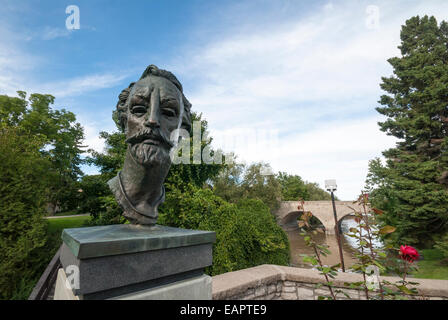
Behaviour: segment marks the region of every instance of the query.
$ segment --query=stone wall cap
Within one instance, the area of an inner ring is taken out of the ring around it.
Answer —
[[[113,225],[93,227],[75,228],[64,229],[62,233],[62,240],[70,249],[74,256],[80,259],[93,258],[114,255],[125,254],[156,250],[173,248],[177,247],[199,245],[209,243],[214,243],[216,240],[216,233],[211,231],[206,231],[183,229],[158,225],[148,226],[125,224]]]
[[[276,265],[270,265],[266,264],[254,267],[226,273],[218,275],[213,277],[213,299],[217,300],[231,298],[243,293],[250,288],[255,288],[261,285],[265,285],[274,283],[278,281],[290,281],[300,283],[314,284],[326,282],[318,270]],[[448,280],[424,279],[410,278],[411,281],[420,283],[415,287],[418,291],[420,295],[431,297],[441,297],[448,298]],[[332,280],[336,287],[347,287],[344,283],[363,281],[362,274],[339,272],[336,278]],[[401,279],[397,277],[381,276],[381,279],[394,283]]]
[[[212,285],[213,295],[213,299],[225,299],[229,297],[243,293],[248,289],[264,285],[283,280],[282,277],[282,270],[275,265],[262,265],[250,268],[226,273],[218,275],[212,277],[213,281]]]

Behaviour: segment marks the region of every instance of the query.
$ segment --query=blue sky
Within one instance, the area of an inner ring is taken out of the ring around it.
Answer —
[[[53,94],[56,98],[55,108],[65,108],[74,112],[85,129],[86,145],[99,151],[105,146],[98,136],[100,130],[110,131],[115,129],[111,114],[121,90],[139,77],[148,64],[153,64],[173,72],[183,84],[185,94],[192,103],[194,111],[202,112],[207,121],[216,146],[235,152],[240,160],[248,163],[262,161],[270,163],[274,170],[298,174],[306,180],[323,184],[325,179],[337,179],[339,188],[336,195],[343,200],[353,200],[364,185],[369,159],[380,156],[382,151],[394,145],[395,140],[378,130],[377,122],[383,120],[374,109],[382,93],[379,87],[381,76],[389,76],[392,71],[386,60],[399,54],[398,50],[400,26],[413,15],[435,15],[439,21],[448,16],[448,1],[384,1],[286,1],[282,0],[260,1],[92,1],[20,1],[0,0],[0,94],[15,95],[16,90]],[[74,4],[80,9],[80,30],[66,30],[66,8]],[[94,173],[96,169],[85,167],[86,173]]]

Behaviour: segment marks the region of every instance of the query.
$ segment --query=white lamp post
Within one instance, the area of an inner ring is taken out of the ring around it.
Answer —
[[[325,189],[331,193],[331,196],[333,209],[335,224],[335,231],[338,243],[340,259],[341,263],[342,271],[345,272],[345,268],[343,256],[342,246],[340,234],[339,230],[339,226],[337,216],[335,202],[334,197],[334,193],[337,189],[337,187],[336,180],[332,179],[328,180],[325,180]]]

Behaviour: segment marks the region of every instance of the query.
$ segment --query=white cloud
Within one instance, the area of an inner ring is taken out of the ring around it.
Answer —
[[[91,122],[85,122],[81,119],[77,120],[80,122],[84,129],[85,137],[84,145],[88,146],[88,149],[92,149],[98,152],[103,152],[104,150],[105,145],[105,141],[99,137],[99,132],[103,130],[98,130],[98,126]]]
[[[359,194],[364,185],[369,160],[381,156],[382,151],[394,146],[396,139],[381,133],[378,129],[377,122],[383,120],[378,116],[345,122],[331,121],[327,122],[325,128],[319,127],[315,129],[304,131],[294,131],[287,135],[281,136],[276,135],[276,130],[270,130],[266,128],[252,129],[245,127],[236,127],[223,131],[212,131],[212,135],[215,139],[214,146],[222,148],[226,152],[235,151],[239,158],[248,162],[255,162],[262,161],[270,163],[274,171],[285,171],[292,174],[297,174],[307,181],[319,183],[323,187],[324,180],[334,178],[338,181],[338,196],[345,200],[353,200],[355,196]]]
[[[235,150],[240,159],[248,161],[263,161],[271,163],[274,169],[298,174],[307,180],[322,183],[324,179],[335,178],[339,181],[340,198],[353,200],[362,188],[366,176],[368,160],[380,155],[382,151],[392,146],[394,140],[378,130],[374,109],[382,92],[379,87],[381,77],[390,75],[392,70],[386,60],[391,57],[399,55],[400,30],[406,19],[414,15],[434,14],[441,21],[448,12],[448,3],[444,1],[428,1],[423,4],[415,1],[375,1],[380,11],[378,28],[369,28],[366,23],[368,2],[339,1],[330,2],[305,16],[300,16],[300,8],[289,8],[289,19],[275,22],[259,19],[251,22],[249,13],[241,28],[245,33],[227,33],[220,28],[219,38],[192,49],[182,50],[183,56],[174,62],[172,70],[181,75],[187,95],[193,104],[193,110],[203,112],[213,137],[229,131],[241,137],[241,131],[256,129],[278,129],[280,140],[287,139],[288,148],[281,148],[279,152],[270,149],[253,152],[246,146]],[[189,83],[195,82],[192,90],[188,90]]]
[[[81,95],[84,93],[115,86],[121,83],[123,79],[127,78],[130,75],[127,73],[118,72],[116,73],[90,74],[70,79],[64,79],[56,82],[46,83],[41,85],[37,84],[34,85],[32,90],[36,92],[51,92],[51,94],[59,98],[63,98],[71,96]]]
[[[196,35],[215,35],[213,39],[202,39],[178,46],[182,55],[172,61],[170,69],[181,79],[194,111],[203,112],[212,134],[216,138],[227,133],[242,138],[249,132],[258,136],[267,130],[278,133],[279,146],[259,149],[248,146],[234,149],[241,160],[270,162],[274,169],[301,175],[304,179],[322,184],[324,179],[337,178],[339,187],[338,196],[343,199],[354,199],[364,184],[368,160],[380,155],[382,151],[393,145],[394,140],[380,132],[376,123],[379,119],[373,110],[381,93],[379,86],[382,77],[391,74],[391,68],[385,60],[398,54],[400,26],[412,15],[435,15],[439,21],[446,18],[448,11],[448,1],[373,1],[347,1],[329,1],[317,7],[290,0],[279,6],[288,12],[281,20],[270,19],[269,12],[263,12],[263,5],[257,5],[258,12],[238,12],[252,5],[239,4],[228,12],[230,22],[238,21],[237,26],[209,24],[205,33],[191,31]],[[29,35],[14,34],[0,27],[0,92],[10,94],[18,88],[31,92],[50,92],[58,98],[80,98],[85,93],[118,85],[131,74],[129,70],[103,73],[93,73],[41,83],[40,79],[30,76],[34,68],[42,64],[42,58],[24,53],[17,45],[17,39],[29,40]],[[77,117],[85,128],[87,145],[99,152],[105,144],[98,136],[100,129],[110,131],[107,125],[87,119],[81,119]],[[379,7],[379,28],[367,28],[366,21],[368,14],[365,8],[372,4]],[[40,38],[52,39],[69,35],[64,30],[47,28]],[[108,124],[113,124],[108,117]]]
[[[10,31],[4,21],[0,26],[0,94],[15,95],[16,90],[23,90],[27,92],[33,92],[50,93],[58,98],[63,98],[73,96],[79,96],[84,93],[111,87],[119,84],[133,72],[119,70],[121,71],[87,74],[76,77],[68,77],[60,79],[56,81],[45,82],[34,74],[36,68],[49,63],[45,58],[35,54],[28,54],[20,45],[21,41],[27,41],[29,35],[23,35]],[[43,36],[48,38],[61,36],[65,31],[69,32],[68,30],[47,28]]]
[[[0,26],[0,94],[5,94],[14,95],[18,89],[23,88],[21,80],[24,74],[31,71],[35,66],[42,62],[40,58],[25,52],[17,45],[17,39],[26,40],[29,36],[16,33],[9,30],[4,21],[0,21]]]
[[[65,28],[58,28],[46,26],[42,32],[41,34],[41,38],[44,40],[52,40],[57,38],[66,37],[70,36],[71,32],[72,31]]]

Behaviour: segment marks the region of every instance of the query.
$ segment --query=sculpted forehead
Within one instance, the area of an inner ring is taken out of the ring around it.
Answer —
[[[154,89],[158,89],[161,97],[172,97],[177,99],[181,93],[176,86],[170,81],[162,77],[155,76],[151,76],[140,80],[135,84],[131,92],[131,95],[137,94],[142,95],[148,97]]]

